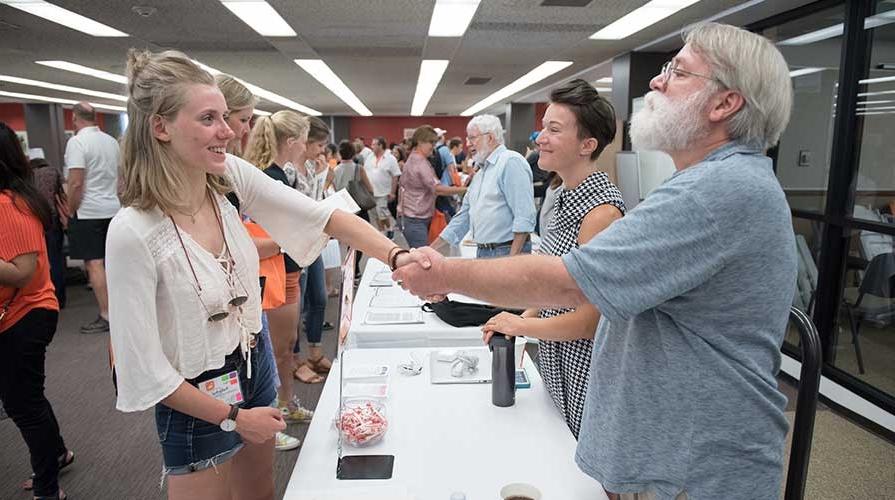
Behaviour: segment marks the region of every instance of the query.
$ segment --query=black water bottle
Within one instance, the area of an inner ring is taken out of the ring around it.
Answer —
[[[515,401],[515,375],[514,342],[512,338],[499,333],[494,333],[489,342],[489,347],[492,352],[492,402],[495,406],[502,407],[513,406]]]

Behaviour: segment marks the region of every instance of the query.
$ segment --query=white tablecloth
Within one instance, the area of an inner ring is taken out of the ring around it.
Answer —
[[[377,498],[429,500],[447,500],[454,491],[464,492],[468,500],[496,500],[501,487],[509,483],[522,482],[534,485],[541,491],[544,500],[599,500],[607,498],[598,482],[582,473],[574,462],[575,441],[546,391],[535,367],[526,357],[526,369],[533,387],[518,390],[514,407],[501,408],[491,405],[491,384],[457,385],[431,385],[429,381],[428,354],[432,348],[411,349],[362,349],[345,351],[345,364],[385,364],[390,366],[388,407],[389,429],[382,441],[368,448],[345,448],[345,454],[390,454],[395,456],[393,478],[385,481],[348,481],[335,479],[337,459],[337,434],[332,423],[338,407],[338,362],[328,378],[284,497],[288,500],[328,500],[338,498],[368,499]],[[412,351],[424,364],[422,375],[407,377],[397,373],[396,364],[408,359]]]
[[[351,325],[347,342],[350,348],[389,348],[482,346],[482,333],[479,327],[456,328],[446,323],[430,312],[422,312],[423,324],[387,325],[374,325],[365,323],[365,316],[370,307],[371,300],[376,292],[376,288],[369,285],[378,273],[387,273],[388,269],[384,263],[371,258],[366,265],[361,282],[355,294]],[[480,302],[467,297],[451,294],[450,299],[468,302]],[[409,297],[410,294],[400,289],[397,284],[393,284],[389,293],[402,293]]]

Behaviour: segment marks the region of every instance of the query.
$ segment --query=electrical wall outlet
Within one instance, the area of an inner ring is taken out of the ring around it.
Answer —
[[[798,157],[798,166],[803,167],[810,167],[811,161],[811,154],[810,150],[800,150]]]

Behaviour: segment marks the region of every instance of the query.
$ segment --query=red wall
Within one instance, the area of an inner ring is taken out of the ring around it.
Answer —
[[[466,134],[466,126],[471,117],[453,116],[425,116],[423,117],[351,117],[349,123],[350,140],[359,137],[363,137],[368,145],[373,137],[380,136],[385,137],[388,143],[399,142],[403,137],[404,128],[415,128],[425,124],[441,128],[447,131],[446,137],[449,139],[458,136],[465,140]],[[535,121],[532,130],[540,130],[543,117],[549,103],[537,103],[535,109]]]
[[[20,103],[0,103],[0,120],[6,123],[14,130],[23,132],[27,130],[25,119],[24,105]],[[72,113],[71,109],[63,109],[65,126],[65,130],[74,130],[72,123]],[[105,130],[105,113],[97,113],[97,125],[103,130]]]
[[[24,115],[24,106],[19,103],[0,103],[0,121],[5,122],[9,127],[18,132],[22,132],[26,131],[26,125]]]
[[[426,124],[446,130],[446,137],[449,139],[456,136],[466,139],[466,126],[471,117],[453,116],[424,116],[422,117],[351,117],[349,123],[350,140],[359,137],[363,137],[368,145],[373,137],[383,136],[388,143],[399,142],[403,139],[404,128],[415,128]]]
[[[534,130],[540,131],[542,128],[542,121],[549,103],[536,103],[535,110],[535,117]]]

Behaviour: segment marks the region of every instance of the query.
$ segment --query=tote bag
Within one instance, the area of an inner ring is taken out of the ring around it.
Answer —
[[[430,244],[438,238],[447,225],[446,215],[440,210],[436,209],[433,214],[429,227],[428,237],[428,241]]]
[[[353,179],[348,182],[347,190],[359,207],[364,210],[369,210],[375,207],[376,203],[373,196],[359,180],[359,170],[362,166],[355,166],[355,171]]]

